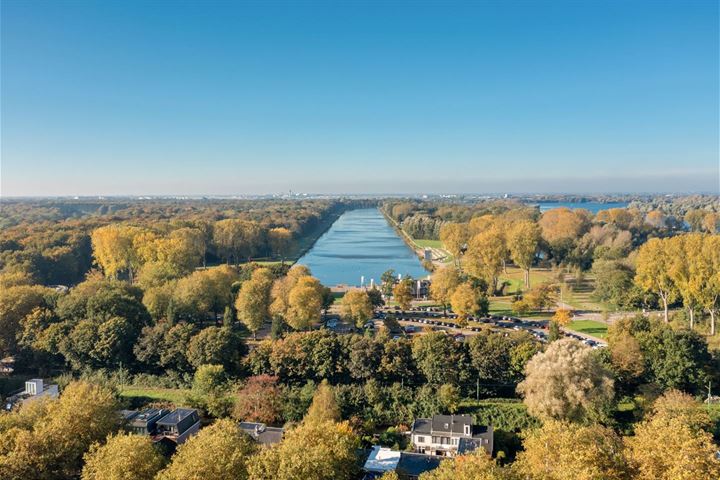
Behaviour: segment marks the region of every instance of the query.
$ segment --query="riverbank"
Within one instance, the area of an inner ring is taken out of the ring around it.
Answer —
[[[432,263],[435,268],[444,266],[452,259],[451,254],[438,246],[441,245],[440,240],[423,240],[417,241],[404,231],[400,225],[381,208],[377,207],[393,229],[397,232],[400,237],[416,254],[423,264],[425,261],[425,249],[430,248],[432,255]]]

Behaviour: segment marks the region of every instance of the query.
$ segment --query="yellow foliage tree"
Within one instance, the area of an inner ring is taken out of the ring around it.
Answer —
[[[549,420],[545,422],[541,428],[530,431],[523,442],[524,451],[519,453],[513,467],[520,477],[536,480],[625,480],[629,478],[627,465],[623,452],[622,440],[610,429],[596,424],[587,426],[565,422]]]
[[[516,265],[524,270],[525,276],[525,284],[526,288],[530,288],[530,269],[535,258],[540,238],[540,230],[535,222],[527,221],[520,221],[511,226],[507,233],[507,241],[512,260]]]
[[[155,449],[151,440],[148,436],[121,434],[109,435],[104,444],[94,443],[84,457],[85,462],[81,476],[82,480],[153,480],[157,473],[164,467],[164,460],[161,454]]]
[[[222,419],[207,427],[200,430],[198,434],[192,437],[179,447],[169,466],[159,474],[158,480],[225,480],[229,478],[244,480],[248,478],[247,464],[252,455],[256,452],[257,447],[254,441],[240,430],[236,422],[228,419]]]
[[[459,271],[455,267],[446,266],[435,271],[435,272],[432,276],[432,282],[430,286],[430,294],[432,299],[443,306],[444,314],[447,315],[447,307],[450,303],[451,297],[453,293],[460,283],[461,279]]]
[[[712,435],[706,429],[712,424],[706,413],[700,410],[699,406],[690,396],[671,390],[655,402],[652,416],[635,427],[635,435],[626,439],[629,461],[634,470],[634,478],[640,480],[663,479],[686,480],[720,478],[720,461],[715,457],[718,447],[713,441]]]
[[[451,460],[443,461],[437,469],[421,474],[419,480],[511,480],[511,472],[497,465],[483,449],[481,450],[470,454],[460,455]]]
[[[278,445],[264,449],[252,458],[248,467],[250,480],[295,480],[302,479],[325,480],[352,480],[358,474],[357,459],[357,450],[359,446],[359,439],[347,422],[338,423],[332,422],[303,422],[302,424],[288,431],[283,441]]]
[[[273,279],[272,274],[269,269],[261,268],[253,272],[250,279],[243,283],[236,299],[235,306],[238,320],[245,325],[255,335],[269,317],[270,298],[270,294],[273,283]]]
[[[341,314],[345,320],[353,324],[358,327],[362,327],[365,323],[373,317],[373,307],[367,292],[360,290],[350,290],[343,296],[341,306]]]

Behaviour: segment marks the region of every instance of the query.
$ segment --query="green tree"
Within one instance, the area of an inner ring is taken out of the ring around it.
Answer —
[[[230,372],[237,371],[240,365],[241,356],[244,353],[245,347],[237,333],[226,327],[207,327],[192,337],[188,343],[187,358],[190,364],[196,367],[205,364],[221,364]]]

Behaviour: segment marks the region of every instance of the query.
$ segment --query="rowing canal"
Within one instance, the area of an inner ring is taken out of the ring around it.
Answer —
[[[326,286],[345,285],[360,285],[363,276],[365,285],[369,285],[372,278],[378,284],[383,271],[393,269],[404,277],[409,275],[415,278],[425,278],[428,274],[413,251],[398,235],[377,208],[349,210],[341,215],[335,223],[318,239],[314,245],[297,263],[308,266],[313,274]]]

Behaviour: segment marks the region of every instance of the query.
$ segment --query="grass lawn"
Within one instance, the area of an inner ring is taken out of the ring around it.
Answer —
[[[510,286],[506,289],[506,293],[511,294],[525,290],[524,277],[524,271],[516,267],[508,267],[508,274],[502,273],[499,280],[509,282]],[[530,278],[531,287],[546,283],[553,282],[552,273],[548,270],[531,269]]]
[[[126,386],[122,388],[120,396],[128,399],[132,402],[140,402],[167,401],[179,406],[185,405],[186,396],[190,391],[186,389],[173,389]]]
[[[425,248],[432,248],[443,249],[442,241],[438,240],[422,239],[413,239],[414,243],[420,247]]]
[[[593,336],[598,338],[605,339],[607,335],[607,325],[603,323],[591,320],[577,320],[570,323],[567,328],[578,332]]]

